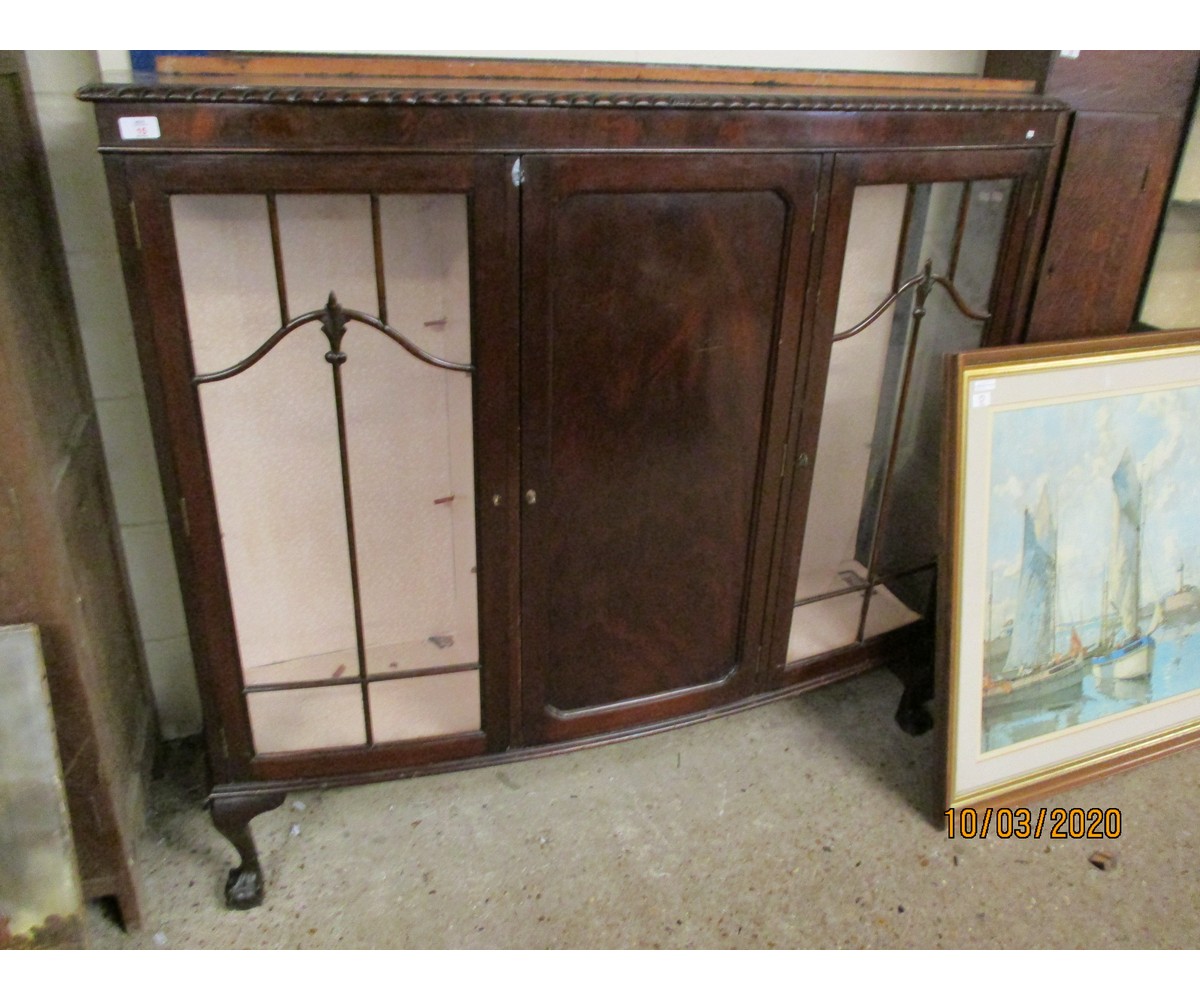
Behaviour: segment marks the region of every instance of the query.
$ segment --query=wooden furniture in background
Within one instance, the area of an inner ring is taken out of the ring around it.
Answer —
[[[1171,190],[1147,280],[1138,318],[1140,327],[1150,329],[1180,329],[1200,326],[1200,99],[1194,105],[1191,121]]]
[[[544,65],[535,80],[491,64],[372,59],[370,77],[320,75],[362,69],[358,60],[308,61],[285,80],[255,74],[235,75],[227,60],[192,78],[169,75],[84,88],[97,116],[203,694],[214,820],[242,856],[226,887],[230,906],[256,906],[263,892],[249,821],[293,789],[512,760],[659,730],[753,705],[929,651],[936,557],[941,360],[948,350],[1020,340],[1066,116],[1060,102],[951,78],[798,81],[639,72]]]
[[[24,58],[12,53],[0,55],[0,180],[0,427],[0,624],[34,623],[40,629],[84,896],[116,896],[126,926],[138,926],[140,913],[135,853],[156,736],[152,703],[127,589],[97,422],[87,380],[43,148],[31,111]]]
[[[1146,275],[1196,87],[1200,51],[1112,51],[1091,50],[1072,53],[1049,51],[993,51],[987,55],[985,75],[1036,80],[1039,92],[1061,99],[1072,107],[1074,114],[1028,328],[1029,341],[1079,338],[1133,328]]]

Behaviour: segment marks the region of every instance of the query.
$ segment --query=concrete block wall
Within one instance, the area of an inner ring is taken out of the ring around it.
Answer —
[[[45,146],[88,370],[113,491],[125,559],[145,655],[164,738],[178,738],[200,730],[199,700],[143,389],[126,298],[92,109],[73,97],[77,88],[100,77],[98,54],[91,51],[27,51],[27,57],[36,110]]]

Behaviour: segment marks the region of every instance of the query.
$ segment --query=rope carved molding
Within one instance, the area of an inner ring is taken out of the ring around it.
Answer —
[[[196,83],[96,84],[83,87],[77,93],[79,99],[96,102],[141,102],[283,104],[288,105],[376,105],[502,107],[546,107],[642,109],[676,109],[794,111],[811,110],[844,111],[1061,111],[1060,103],[1037,98],[1015,99],[1010,96],[993,98],[906,97],[884,98],[783,94],[777,96],[706,93],[581,92],[572,91],[431,89],[415,87],[371,87],[337,88],[315,86],[225,85]]]

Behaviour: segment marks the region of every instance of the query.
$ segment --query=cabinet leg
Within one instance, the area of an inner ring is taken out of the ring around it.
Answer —
[[[918,736],[934,728],[934,719],[926,704],[935,697],[935,637],[931,628],[923,628],[896,672],[904,686],[895,716],[895,721],[902,730],[910,735]]]
[[[907,684],[902,693],[895,716],[898,726],[907,734],[917,736],[929,731],[934,725],[934,719],[925,704],[933,697],[933,683],[931,676]]]
[[[227,908],[243,910],[259,906],[264,899],[263,877],[249,823],[255,816],[278,807],[284,802],[286,792],[248,792],[214,796],[209,803],[214,825],[238,852],[240,864],[230,871],[224,890]]]

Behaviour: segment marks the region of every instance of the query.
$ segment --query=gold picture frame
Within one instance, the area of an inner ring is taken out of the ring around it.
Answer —
[[[1032,800],[1200,742],[1200,587],[1188,582],[1190,572],[1200,584],[1200,329],[968,351],[948,359],[943,523],[937,699],[944,740],[945,807],[1003,805]]]

